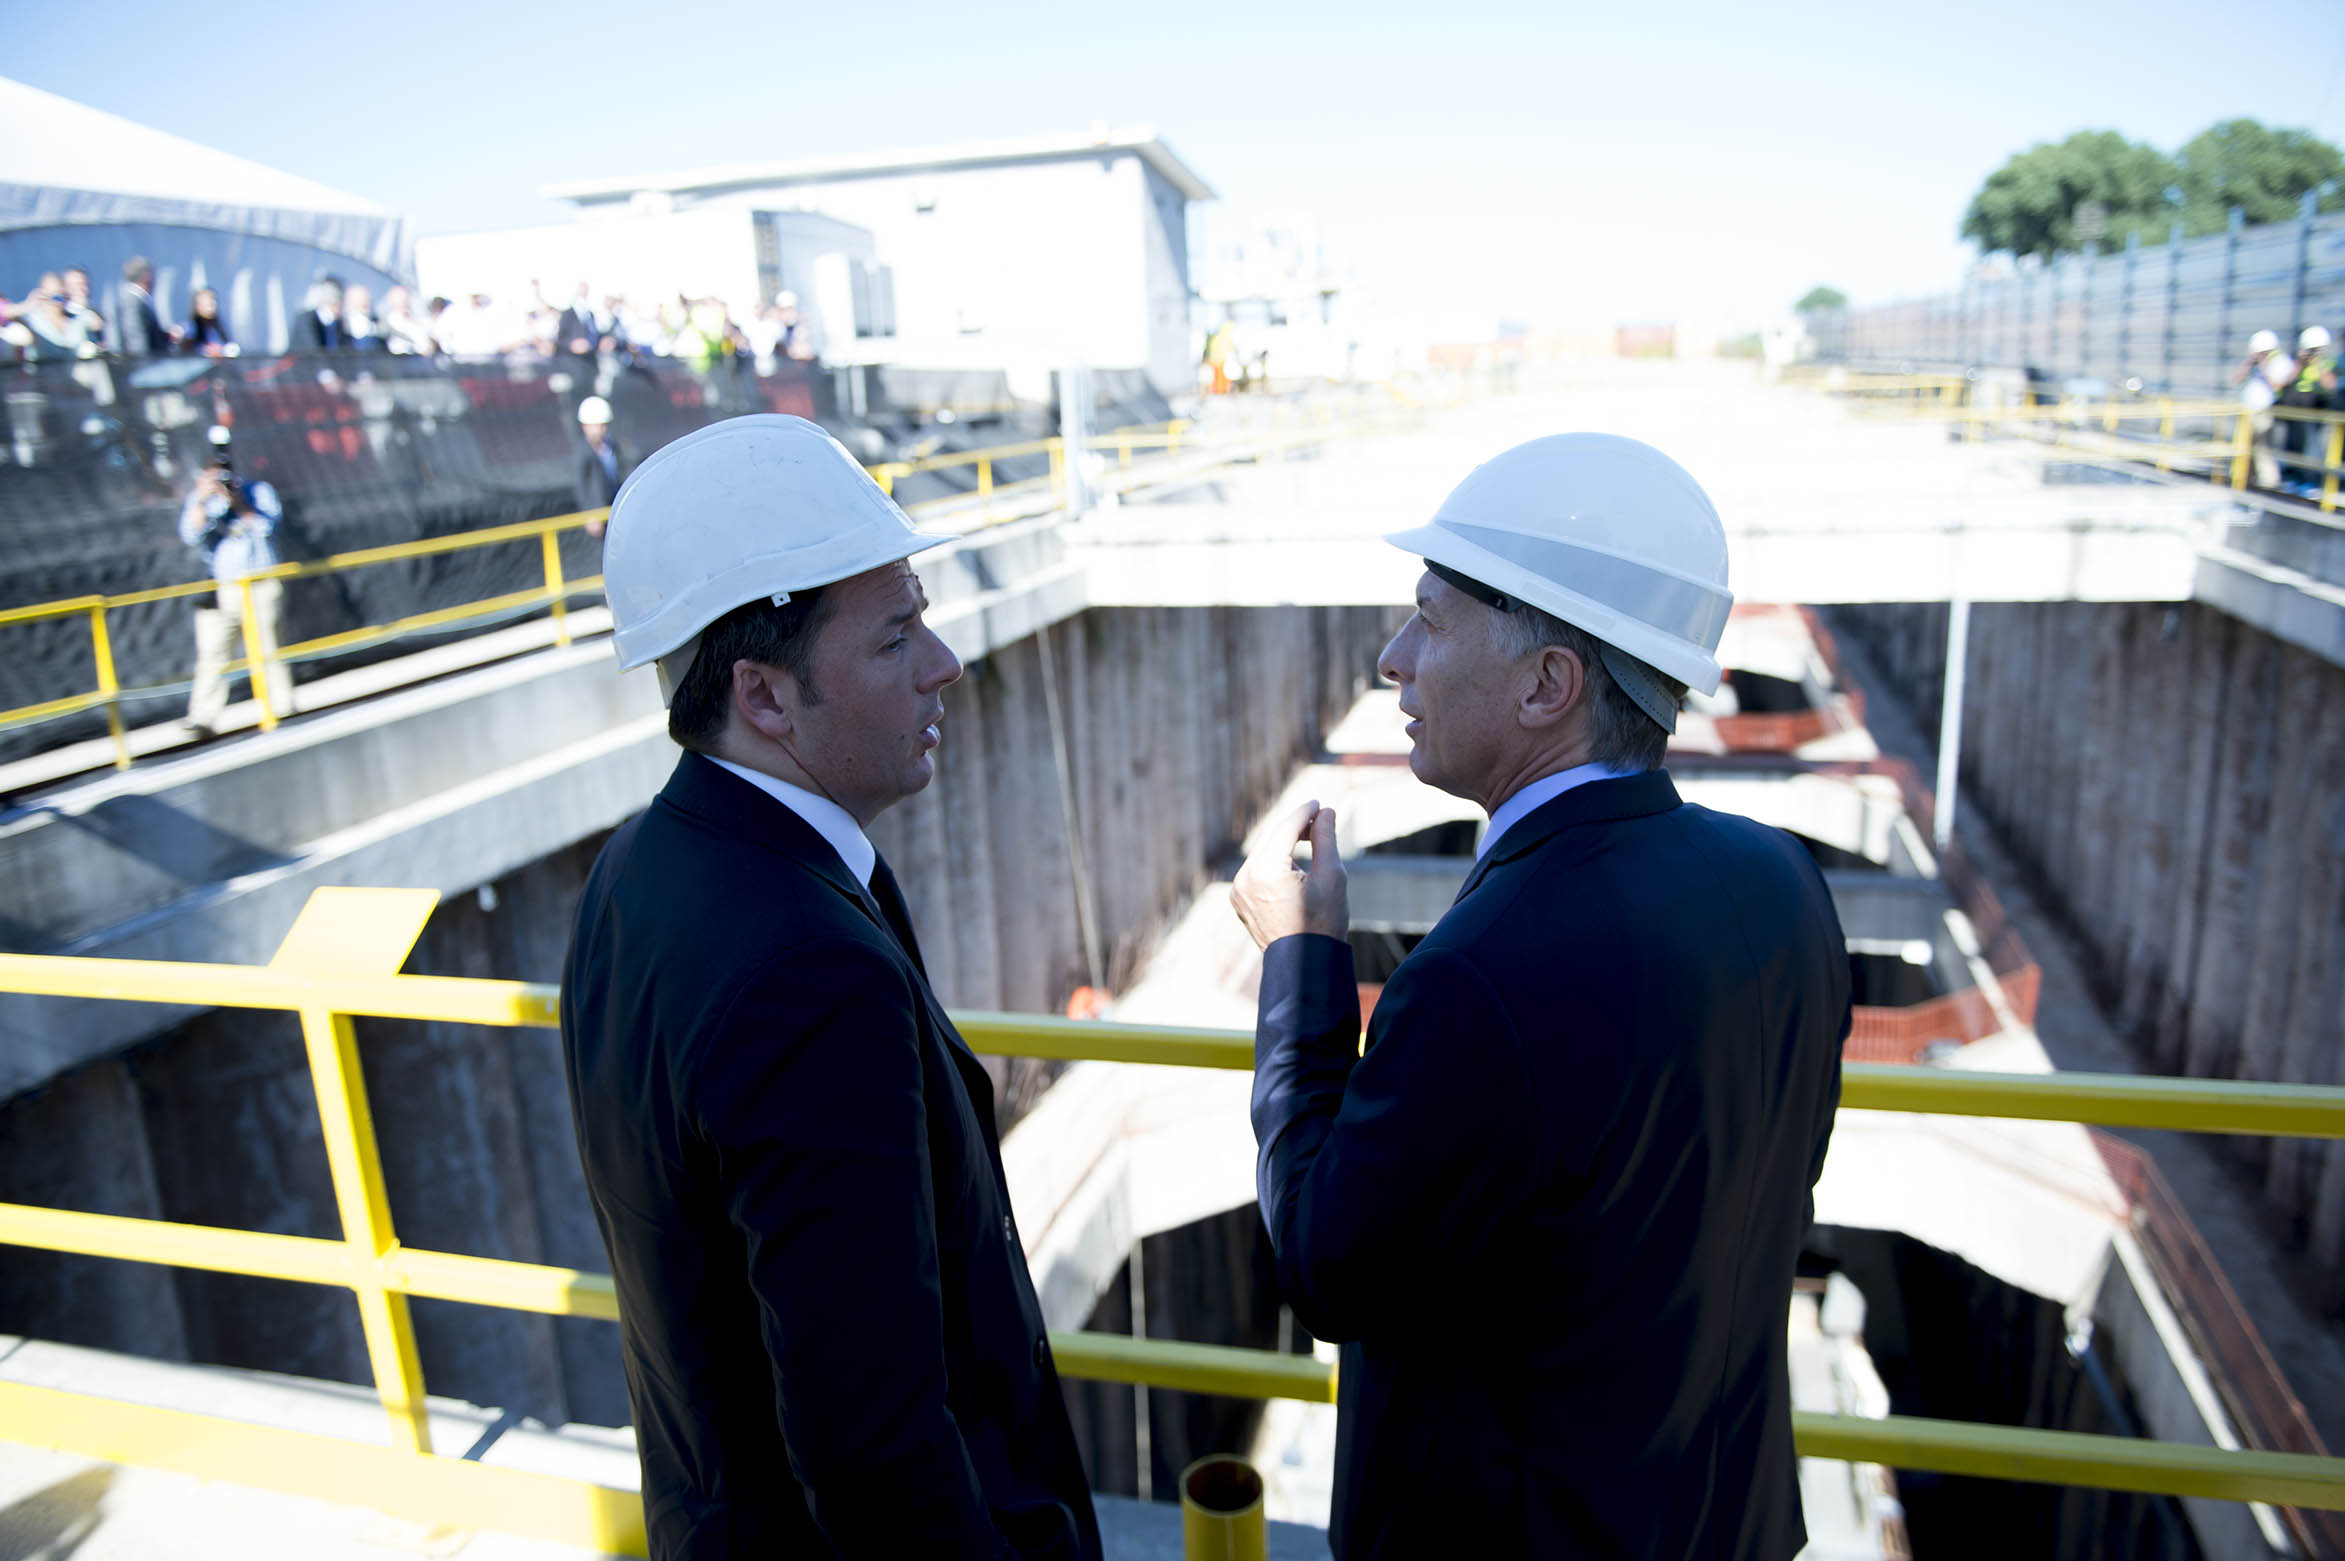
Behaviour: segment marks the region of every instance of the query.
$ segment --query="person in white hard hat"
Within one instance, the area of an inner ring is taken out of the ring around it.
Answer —
[[[1621,1556],[1787,1561],[1804,1545],[1783,1320],[1838,1097],[1841,1047],[1851,1016],[1847,950],[1814,859],[1784,832],[1682,802],[1661,763],[1684,688],[1717,686],[1716,648],[1730,609],[1723,527],[1697,482],[1657,450],[1621,437],[1579,433],[1531,441],[1473,471],[1427,524],[1388,539],[1426,560],[1410,616],[1378,667],[1398,687],[1420,779],[1489,810],[1490,824],[1458,899],[1384,986],[1363,1046],[1334,813],[1311,803],[1237,875],[1232,901],[1264,952],[1252,1106],[1260,1199],[1284,1298],[1310,1333],[1343,1346],[1332,1544],[1336,1557]],[[1510,1342],[1506,1372],[1467,1348],[1466,1297],[1485,1305]]]
[[[2293,371],[2280,393],[2279,404],[2295,412],[2318,412],[2332,408],[2338,383],[2331,334],[2324,326],[2307,326],[2299,333]],[[2319,489],[2318,465],[2325,454],[2325,430],[2317,422],[2300,418],[2283,419],[2278,442],[2296,458],[2281,475],[2279,486],[2289,491],[2307,495]]]
[[[581,401],[576,414],[584,445],[578,459],[575,483],[575,505],[579,511],[603,509],[611,505],[633,466],[611,433],[612,411],[609,401],[599,395],[588,395]],[[585,528],[590,535],[602,535],[604,521],[590,521]]]
[[[2295,364],[2282,350],[2278,334],[2268,329],[2255,331],[2249,339],[2246,359],[2233,372],[2232,383],[2239,387],[2242,405],[2249,410],[2253,439],[2253,476],[2255,485],[2266,490],[2278,487],[2282,476],[2273,447],[2275,419],[2271,409],[2294,377]]]
[[[932,545],[844,449],[810,421],[761,414],[712,424],[649,455],[617,495],[603,555],[619,665],[656,668],[673,739],[686,750],[650,808],[614,832],[585,883],[564,968],[559,1022],[580,1153],[616,1284],[651,1557],[763,1556],[1100,1558],[1100,1536],[1003,1176],[989,1080],[928,984],[908,909],[865,830],[879,813],[928,784],[956,656],[923,621],[925,597],[907,559]]]

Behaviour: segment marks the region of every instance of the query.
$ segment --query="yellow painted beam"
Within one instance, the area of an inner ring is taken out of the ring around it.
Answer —
[[[2345,1088],[2246,1081],[2058,1072],[2016,1075],[1883,1064],[1846,1063],[1843,1068],[1843,1107],[1951,1115],[2070,1121],[2109,1126],[2155,1127],[2194,1132],[2345,1138]]]
[[[2128,1490],[2328,1510],[2345,1510],[2345,1458],[2244,1451],[2104,1435],[1904,1417],[1877,1420],[1794,1413],[1795,1442],[1804,1456],[1874,1463],[1894,1468],[2093,1488]]]
[[[384,1257],[381,1268],[391,1287],[410,1295],[560,1315],[583,1316],[615,1321],[619,1314],[611,1275],[552,1266],[399,1248]]]
[[[1335,1403],[1336,1368],[1309,1356],[1092,1332],[1052,1331],[1049,1342],[1062,1376],[1247,1398],[1279,1398],[1321,1403]]]
[[[1254,1038],[1245,1032],[1156,1025],[1133,1025],[1072,1020],[1051,1016],[983,1011],[955,1011],[953,1021],[973,1051],[1042,1058],[1209,1067],[1248,1071],[1254,1064]]]
[[[305,1282],[350,1285],[358,1278],[348,1245],[341,1241],[54,1209],[17,1204],[0,1204],[0,1243],[87,1255]]]
[[[0,1439],[120,1464],[166,1469],[211,1479],[369,1509],[440,1527],[503,1532],[583,1549],[637,1556],[647,1555],[640,1498],[637,1492],[464,1460],[411,1453],[386,1446],[11,1383],[0,1383]]]
[[[553,985],[468,978],[415,976],[348,977],[254,966],[0,954],[0,990],[36,995],[287,1010],[320,1007],[357,1015],[493,1025],[552,1027],[557,1023],[557,990]]]

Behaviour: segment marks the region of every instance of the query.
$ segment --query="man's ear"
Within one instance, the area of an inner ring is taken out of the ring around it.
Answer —
[[[794,680],[780,668],[744,658],[733,662],[731,700],[735,715],[748,727],[772,741],[785,742],[794,734],[797,691]]]
[[[1584,701],[1587,685],[1587,669],[1575,651],[1552,644],[1541,648],[1526,665],[1530,680],[1518,706],[1518,719],[1525,728],[1551,728],[1564,720]]]

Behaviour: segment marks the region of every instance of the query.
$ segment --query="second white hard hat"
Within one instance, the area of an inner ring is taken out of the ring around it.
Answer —
[[[2249,355],[2254,356],[2279,351],[2280,342],[2276,332],[2267,329],[2257,331],[2252,334],[2248,346]]]
[[[659,661],[664,700],[682,682],[703,629],[733,609],[764,597],[774,602],[914,555],[950,539],[916,533],[905,514],[844,447],[813,422],[792,416],[761,414],[723,420],[675,440],[649,456],[618,490],[602,550],[605,594],[612,615],[614,648],[622,670]]]
[[[582,425],[594,424],[609,425],[612,420],[612,412],[609,402],[601,396],[591,395],[582,399],[577,411],[577,421]]]
[[[2332,341],[2331,333],[2324,327],[2315,325],[2304,328],[2300,333],[2298,340],[2299,350],[2317,350],[2329,347]]]
[[[1715,654],[1731,609],[1725,532],[1715,509],[1696,480],[1668,456],[1639,441],[1608,434],[1574,433],[1536,439],[1510,449],[1473,470],[1451,493],[1428,525],[1392,534],[1385,540],[1561,619],[1701,692],[1714,692],[1722,676]]]

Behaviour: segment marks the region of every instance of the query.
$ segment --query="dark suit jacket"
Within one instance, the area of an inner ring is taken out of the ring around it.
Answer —
[[[587,344],[586,355],[592,355],[599,347],[600,333],[591,311],[582,311],[574,306],[566,306],[561,313],[555,330],[555,351],[564,354],[571,354],[571,343],[582,338]]]
[[[321,319],[315,309],[305,309],[301,316],[300,344],[304,350],[315,352],[343,352],[353,350],[359,343],[339,318],[330,321]]]
[[[1821,875],[1802,847],[1777,829],[1681,803],[1665,771],[1576,787],[1513,824],[1477,866],[1455,906],[1399,966],[1376,1004],[1363,1057],[1350,946],[1320,935],[1281,938],[1266,951],[1253,1104],[1260,1196],[1285,1298],[1311,1333],[1343,1344],[1333,1543],[1338,1557],[1790,1558],[1803,1544],[1786,1369],[1788,1297],[1835,1108],[1851,990],[1844,941]]]
[[[615,1276],[652,1557],[1100,1557],[1096,1522],[1002,1178],[988,1077],[954,1030],[909,951],[822,837],[782,804],[701,757],[686,753],[659,798],[608,841],[584,889],[562,983],[562,1036],[582,1161]]]
[[[166,352],[173,346],[169,331],[162,323],[149,295],[125,285],[121,295],[119,351],[126,357],[146,357]]]
[[[614,456],[615,477],[606,471],[593,447],[580,444],[575,485],[576,507],[582,511],[605,507],[612,503],[618,487],[632,471],[634,464],[624,446],[613,436],[606,433],[606,441]]]

